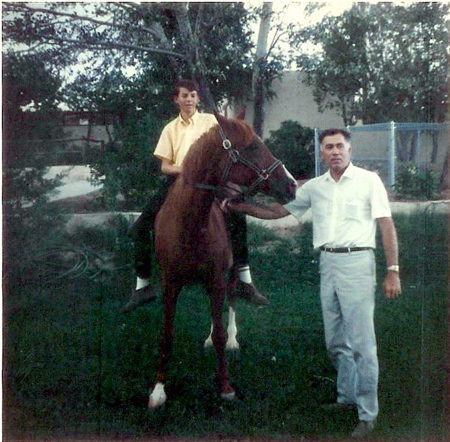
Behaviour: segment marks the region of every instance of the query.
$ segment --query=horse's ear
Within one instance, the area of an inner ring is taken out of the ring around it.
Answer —
[[[235,117],[233,118],[240,120],[244,120],[245,118],[246,110],[246,106],[242,105],[241,105],[238,110]],[[216,118],[220,124],[221,124],[227,120],[227,118],[218,113],[214,108],[213,112]]]
[[[218,113],[216,110],[213,110],[214,115],[216,118],[219,124],[222,126],[227,123],[227,118]]]
[[[242,105],[240,106],[235,118],[240,120],[244,120],[245,118],[246,110],[246,106],[244,105]]]

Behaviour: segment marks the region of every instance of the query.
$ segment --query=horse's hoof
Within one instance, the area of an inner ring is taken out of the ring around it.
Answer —
[[[222,389],[221,394],[221,398],[225,400],[229,400],[230,401],[235,399],[236,395],[234,390],[228,382]]]
[[[226,350],[235,351],[239,350],[240,347],[238,342],[235,340],[233,341],[227,341],[226,346]]]
[[[235,399],[236,395],[234,391],[233,392],[227,393],[221,393],[221,398],[225,400],[231,401]]]
[[[213,346],[213,342],[211,338],[210,337],[206,339],[204,343],[204,348],[211,348]]]
[[[148,408],[151,410],[155,409],[163,405],[166,401],[167,397],[164,390],[164,385],[160,383],[157,383],[152,393],[149,398]]]

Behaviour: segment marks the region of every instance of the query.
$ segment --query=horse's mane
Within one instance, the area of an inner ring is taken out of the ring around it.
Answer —
[[[183,177],[190,183],[200,180],[205,180],[220,169],[220,159],[223,155],[224,151],[219,133],[219,126],[215,126],[200,137],[191,147],[183,160],[182,173]],[[255,135],[253,130],[248,124],[241,120],[228,120],[222,121],[221,125],[227,138],[231,141],[232,147],[242,151],[246,147],[251,143]]]

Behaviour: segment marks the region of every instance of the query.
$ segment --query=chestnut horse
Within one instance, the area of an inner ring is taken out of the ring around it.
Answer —
[[[183,171],[171,187],[155,222],[155,242],[156,256],[162,272],[162,296],[164,308],[164,317],[159,349],[159,362],[157,372],[157,382],[150,396],[148,406],[151,410],[166,402],[165,384],[167,379],[167,365],[172,348],[175,312],[178,297],[183,286],[195,280],[202,281],[210,297],[212,320],[212,341],[218,357],[218,377],[222,399],[234,399],[235,393],[229,382],[225,357],[225,332],[222,321],[222,312],[227,291],[231,306],[234,302],[233,291],[237,281],[236,272],[231,272],[227,282],[228,271],[232,268],[232,251],[225,224],[224,216],[217,203],[216,192],[224,189],[228,181],[248,188],[247,194],[257,189],[284,204],[295,198],[296,182],[279,160],[275,159],[267,148],[249,125],[241,120],[225,118],[216,113],[219,124],[201,137],[192,145],[183,162]]]

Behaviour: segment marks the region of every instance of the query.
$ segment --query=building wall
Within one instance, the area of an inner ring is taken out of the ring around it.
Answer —
[[[276,93],[276,97],[266,103],[265,111],[266,111],[263,134],[263,138],[268,138],[271,131],[279,129],[282,122],[288,120],[296,121],[305,127],[323,129],[334,127],[344,127],[344,121],[336,110],[327,109],[320,113],[317,104],[314,99],[311,87],[302,82],[302,73],[291,71],[283,74],[280,80],[276,80],[273,85],[273,89]],[[388,169],[389,130],[381,132],[373,132],[353,133],[352,138],[354,160],[358,159],[363,167],[376,171],[387,180]],[[439,130],[437,159],[433,164],[431,160],[431,153],[433,148],[431,136],[427,133],[422,133],[420,151],[415,162],[423,169],[431,170],[437,174],[441,174],[447,151],[449,147],[449,129],[442,124],[442,130]],[[247,102],[246,121],[253,123],[253,102]]]
[[[326,109],[322,114],[318,110],[318,106],[314,99],[311,88],[301,81],[301,73],[290,71],[283,74],[282,79],[274,81],[273,89],[276,93],[276,97],[266,103],[266,113],[263,134],[263,138],[270,137],[270,132],[280,128],[281,122],[288,120],[296,121],[304,127],[315,128],[343,127],[344,123],[342,117],[334,110]],[[246,121],[253,122],[253,103],[247,103]]]

